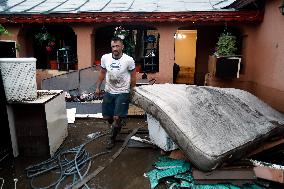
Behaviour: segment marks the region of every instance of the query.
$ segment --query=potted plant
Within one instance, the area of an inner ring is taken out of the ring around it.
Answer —
[[[228,32],[224,32],[219,36],[216,49],[217,50],[216,52],[217,56],[234,56],[237,50],[236,44],[237,44],[236,38],[237,37]]]
[[[56,50],[55,36],[54,36],[50,33],[44,29],[40,32],[35,34],[35,40],[37,41],[38,45],[42,47],[46,53],[47,55],[47,59],[49,66],[50,69],[56,69],[58,68],[55,54],[56,54],[55,50]]]
[[[45,46],[45,48],[47,52],[51,52],[53,50],[51,49],[55,47],[55,37],[48,32],[46,31],[42,31],[44,32],[40,32],[36,34],[35,33],[35,38],[38,43],[42,46]]]
[[[208,68],[210,74],[217,77],[228,78],[239,78],[239,74],[241,66],[241,57],[236,55],[237,49],[237,37],[228,32],[224,32],[219,36],[218,41],[216,44],[216,51],[213,56],[209,56]]]

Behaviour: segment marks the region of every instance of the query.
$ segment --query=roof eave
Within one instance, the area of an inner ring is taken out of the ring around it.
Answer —
[[[194,12],[154,12],[156,13],[138,12],[135,13],[131,12],[127,12],[95,13],[76,13],[46,14],[31,14],[27,15],[21,14],[4,14],[0,15],[0,23],[41,23],[115,23],[120,22],[129,23],[136,22],[134,23],[143,22],[194,22],[198,23],[215,22],[236,22],[253,23],[262,22],[264,14],[264,11],[199,11]]]

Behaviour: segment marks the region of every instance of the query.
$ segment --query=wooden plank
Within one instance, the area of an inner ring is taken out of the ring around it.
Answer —
[[[270,163],[250,159],[250,162],[255,166],[254,168],[254,172],[256,176],[256,177],[271,181],[277,182],[280,183],[284,183],[284,166]]]
[[[198,181],[205,180],[247,180],[254,180],[256,179],[255,176],[253,169],[253,167],[241,167],[239,168],[235,168],[217,169],[210,172],[203,172],[199,170],[195,169],[193,169],[193,176],[195,180],[200,180]]]
[[[226,183],[230,183],[241,186],[242,185],[246,183],[251,183],[255,181],[256,177],[253,170],[253,167],[243,167],[238,168],[234,167],[235,168],[217,169],[216,170],[209,172],[204,172],[194,169],[193,170],[193,175],[195,183],[202,184],[211,184]]]
[[[216,169],[210,172],[203,172],[199,170],[193,168],[193,174],[194,180],[198,183],[212,183],[229,182],[229,181],[235,184],[240,184],[255,180],[256,178],[253,170],[253,166],[233,166],[235,167],[230,166],[228,167],[224,167]],[[180,150],[172,150],[171,153],[169,157],[175,159],[182,159],[187,160],[187,159],[184,153]]]
[[[256,176],[256,177],[280,183],[284,183],[284,176],[283,169],[277,169],[265,166],[257,166],[255,167],[254,168],[254,172]]]
[[[283,138],[279,138],[272,141],[269,141],[262,145],[258,148],[249,153],[248,156],[249,157],[256,154],[268,149],[269,149],[276,146],[280,144],[283,144],[284,143],[284,139]]]
[[[172,23],[173,21],[177,22],[190,23],[194,22],[199,23],[209,23],[216,22],[222,23],[225,21],[229,22],[248,23],[260,23],[263,19],[264,15],[264,11],[258,11],[260,10],[253,11],[203,11],[191,13],[189,12],[174,12],[170,13],[156,12],[143,13],[139,12],[115,12],[107,13],[109,12],[85,13],[77,13],[55,14],[33,14],[27,15],[15,14],[13,15],[9,14],[5,15],[3,14],[0,21],[2,24],[5,23],[104,23],[121,22],[128,23],[133,22],[137,23],[146,22],[168,22]]]

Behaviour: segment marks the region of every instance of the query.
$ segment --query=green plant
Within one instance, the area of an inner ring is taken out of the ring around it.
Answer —
[[[55,37],[46,31],[42,32],[40,32],[36,34],[35,33],[35,38],[41,46],[42,45],[45,43],[47,44],[53,41],[53,42],[55,41]]]
[[[235,55],[236,51],[237,51],[236,42],[236,36],[235,36],[228,32],[224,33],[223,33],[219,36],[217,44],[217,54],[220,56],[230,56]]]
[[[37,41],[40,46],[44,48],[52,60],[53,59],[55,58],[55,54],[54,51],[56,48],[55,37],[49,33],[49,32],[44,29],[42,30],[44,31],[35,34],[35,36],[34,36],[36,41]]]
[[[5,27],[0,24],[0,35],[10,35],[10,34],[5,28]]]

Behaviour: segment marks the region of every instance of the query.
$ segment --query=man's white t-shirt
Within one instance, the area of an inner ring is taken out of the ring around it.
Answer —
[[[106,70],[106,78],[105,91],[110,93],[113,94],[125,93],[129,93],[130,89],[131,71],[135,70],[135,63],[132,57],[128,56],[129,55],[123,54],[120,59],[115,59],[112,57],[112,53],[110,53],[102,56],[101,61],[101,67]]]

